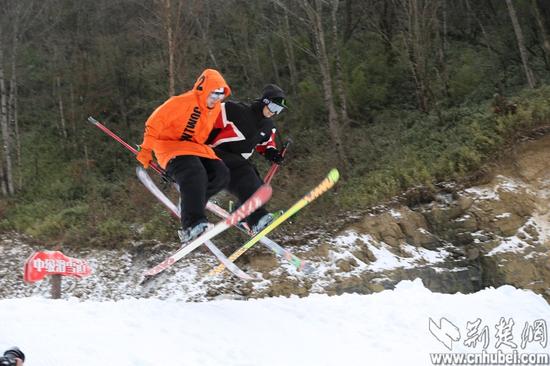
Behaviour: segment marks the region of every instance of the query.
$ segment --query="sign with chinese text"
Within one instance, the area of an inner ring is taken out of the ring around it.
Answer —
[[[91,268],[86,261],[74,258],[68,257],[59,251],[40,251],[32,254],[25,263],[24,272],[24,280],[27,282],[36,282],[41,280],[47,275],[57,275],[81,277],[89,276],[92,272]]]

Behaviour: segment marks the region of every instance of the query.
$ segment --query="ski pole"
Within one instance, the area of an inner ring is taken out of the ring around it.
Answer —
[[[269,185],[271,181],[278,170],[281,164],[273,163],[267,173],[264,179],[264,183]],[[292,140],[288,139],[283,145],[283,147],[280,154],[284,157],[285,155],[289,145],[291,144]]]
[[[139,154],[138,153],[137,149],[136,149],[127,143],[113,132],[91,116],[86,119],[104,132],[111,137],[117,141],[135,155]],[[166,174],[165,170],[161,167],[155,162],[151,160],[150,164],[151,168],[159,174],[165,179],[171,180]]]

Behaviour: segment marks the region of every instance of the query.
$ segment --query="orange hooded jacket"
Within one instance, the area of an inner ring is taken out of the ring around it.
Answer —
[[[144,149],[153,150],[160,166],[164,168],[172,158],[182,155],[192,155],[212,159],[219,159],[211,148],[204,144],[212,129],[217,116],[220,112],[220,103],[216,103],[212,109],[207,108],[207,98],[214,89],[224,88],[225,97],[229,96],[231,91],[225,80],[218,71],[211,69],[206,69],[196,81],[192,90],[180,95],[172,97],[156,109],[147,120],[142,147]]]

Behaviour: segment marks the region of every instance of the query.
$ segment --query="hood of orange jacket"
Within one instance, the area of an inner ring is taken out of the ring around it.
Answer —
[[[172,97],[156,109],[147,120],[142,147],[153,150],[160,165],[165,168],[172,158],[182,155],[193,155],[213,159],[218,159],[213,150],[205,143],[214,125],[215,120],[220,111],[220,103],[215,103],[213,108],[207,108],[207,99],[211,92],[222,87],[226,97],[230,95],[231,91],[221,74],[217,71],[212,69],[205,69],[195,83],[193,89],[183,94]]]

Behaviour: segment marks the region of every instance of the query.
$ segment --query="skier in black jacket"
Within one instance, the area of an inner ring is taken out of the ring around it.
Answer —
[[[231,193],[236,196],[241,203],[245,201],[262,185],[263,181],[254,165],[247,160],[255,150],[263,155],[267,160],[277,164],[282,164],[283,157],[277,148],[275,142],[275,136],[276,128],[272,118],[286,108],[284,91],[279,87],[273,84],[268,84],[263,89],[261,98],[255,100],[250,104],[229,101],[221,104],[221,111],[215,123],[214,128],[208,140],[208,144],[213,147],[216,153],[230,170],[230,182],[226,189]],[[254,233],[258,233],[273,221],[273,216],[263,206],[248,217],[247,222]]]

